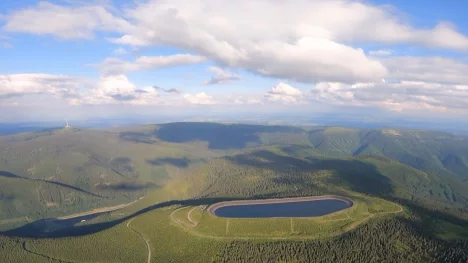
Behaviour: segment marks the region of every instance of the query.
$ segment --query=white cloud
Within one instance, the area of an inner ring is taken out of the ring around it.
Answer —
[[[393,54],[393,51],[389,50],[388,50],[382,49],[384,50],[373,50],[369,51],[369,55],[372,56],[389,56]]]
[[[0,97],[20,96],[30,94],[46,94],[67,98],[75,104],[103,104],[110,103],[151,104],[164,103],[163,97],[178,94],[181,90],[150,87],[138,88],[125,77],[126,72],[180,65],[194,64],[209,60],[221,66],[208,69],[215,74],[205,84],[215,84],[239,79],[240,76],[227,71],[240,69],[265,76],[311,83],[315,85],[311,93],[306,94],[287,84],[279,83],[259,99],[250,95],[222,100],[218,96],[216,101],[204,92],[177,97],[182,101],[193,104],[236,103],[240,104],[259,103],[269,101],[287,103],[303,103],[309,98],[333,103],[351,105],[368,105],[396,110],[419,109],[444,110],[451,111],[467,109],[468,65],[454,59],[438,57],[392,57],[393,53],[386,44],[405,44],[468,51],[468,38],[447,22],[442,22],[431,28],[419,28],[404,21],[395,9],[386,5],[373,5],[366,1],[332,0],[328,1],[308,0],[275,1],[269,0],[247,1],[209,0],[149,0],[135,2],[122,11],[124,15],[118,16],[118,10],[96,4],[72,5],[60,5],[42,2],[32,7],[11,12],[4,16],[5,23],[2,29],[9,31],[52,35],[68,39],[91,38],[99,31],[109,32],[118,37],[110,40],[115,43],[137,46],[167,46],[191,53],[165,56],[142,56],[133,61],[126,61],[116,58],[108,58],[99,66],[104,76],[87,91],[82,91],[81,86],[90,84],[71,77],[40,74],[0,75]],[[376,43],[383,49],[366,52],[357,46],[363,43]],[[130,47],[124,46],[115,50],[115,55],[128,54]]]
[[[395,79],[402,80],[408,80],[439,83],[456,84],[464,84],[468,85],[468,64],[458,61],[454,59],[438,57],[390,57],[381,60],[384,65],[389,69],[389,76]]]
[[[118,75],[116,76],[102,77],[99,82],[97,91],[99,92],[98,96],[102,95],[107,96],[118,96],[123,98],[133,96],[136,90],[136,86],[128,80],[126,76],[122,75]]]
[[[468,86],[444,84],[416,81],[401,81],[396,83],[388,83],[384,82],[378,83],[358,83],[351,85],[343,83],[317,83],[311,91],[311,95],[313,99],[324,101],[331,103],[349,105],[374,106],[398,111],[405,110],[418,110],[450,111],[457,112],[464,111],[468,111],[466,103],[468,100]]]
[[[136,47],[141,46],[147,46],[152,44],[150,42],[146,42],[131,35],[123,35],[122,37],[118,38],[109,38],[108,40],[113,43],[118,44],[136,46]]]
[[[253,2],[246,0],[240,0],[233,4],[229,1],[199,0],[195,1],[173,0],[154,0],[142,3],[133,9],[129,9],[127,14],[134,22],[134,28],[115,42],[138,45],[169,45],[197,52],[211,59],[231,67],[243,68],[263,75],[309,82],[322,81],[335,81],[352,83],[358,81],[376,81],[386,76],[386,69],[380,62],[368,57],[361,49],[351,47],[352,43],[368,42],[387,43],[406,43],[434,47],[464,50],[468,49],[468,39],[446,23],[442,23],[431,29],[420,29],[405,23],[389,6],[377,6],[365,3],[341,0],[323,1],[304,0],[280,1],[261,0]]]
[[[101,70],[104,75],[115,75],[122,74],[127,72],[136,71],[144,69],[153,69],[172,66],[183,65],[196,64],[205,61],[205,57],[186,54],[175,54],[177,55],[159,56],[142,56],[138,58],[133,62],[124,61],[117,58],[108,58],[101,64],[99,66]]]
[[[118,103],[129,104],[155,104],[159,103],[158,98],[160,95],[156,88],[152,87],[146,87],[139,89],[131,82],[128,79],[125,75],[116,75],[112,76],[106,76],[101,78],[89,92],[81,94],[80,97],[71,99],[70,103],[74,105],[89,104],[114,104]]]
[[[399,111],[407,110],[414,111],[426,110],[452,112],[468,112],[468,75],[468,64],[453,59],[437,57],[390,57],[380,60],[389,69],[389,78],[380,82],[359,83],[349,84],[334,82],[318,82],[311,92],[313,99],[337,104],[371,106],[384,108]]]
[[[45,94],[60,98],[65,98],[77,96],[79,89],[84,85],[86,81],[82,79],[66,76],[43,74],[13,74],[9,75],[0,75],[0,98],[40,94]]]
[[[259,0],[254,3],[248,0],[240,0],[233,3],[227,0],[151,0],[135,3],[124,10],[125,15],[119,18],[113,9],[95,4],[75,5],[57,5],[46,2],[41,2],[35,6],[10,13],[5,16],[6,22],[4,30],[44,34],[51,34],[66,38],[81,38],[92,37],[95,31],[123,32],[121,37],[111,40],[117,43],[137,45],[162,45],[175,47],[200,54],[225,66],[245,69],[262,75],[307,82],[327,81],[352,83],[363,81],[376,81],[387,77],[387,69],[375,57],[367,57],[363,50],[353,46],[354,43],[371,42],[386,44],[405,43],[461,50],[468,50],[468,37],[458,32],[455,27],[444,21],[432,28],[417,28],[404,21],[395,9],[385,5],[374,5],[359,1],[337,0],[324,1],[312,0],[299,0],[283,1]],[[115,74],[120,74],[126,70],[135,70],[140,62],[125,62],[108,59],[109,67],[116,70]],[[375,54],[384,55],[383,50]]]
[[[6,100],[23,98],[33,101],[41,96],[41,100],[47,101],[49,97],[59,99],[73,105],[80,105],[123,104],[146,105],[163,104],[167,101],[171,101],[178,97],[180,90],[175,88],[163,89],[156,87],[149,87],[138,88],[124,75],[106,76],[102,77],[97,81],[81,78],[67,76],[43,74],[14,74],[10,75],[0,75],[0,104],[12,103]]]
[[[67,39],[92,38],[96,30],[115,32],[121,32],[130,30],[131,25],[127,21],[112,14],[106,6],[95,4],[89,4],[82,6],[69,5],[63,6],[47,2],[40,2],[35,6],[15,11],[5,16],[6,23],[3,28],[5,31],[16,32],[21,32],[42,35],[52,35]]]
[[[207,95],[205,92],[201,92],[193,95],[191,94],[184,94],[184,96],[183,96],[186,102],[190,104],[195,104],[204,105],[215,104],[215,102],[212,97],[212,96]]]
[[[359,1],[333,0],[329,1],[309,0],[294,0],[286,2],[282,1],[259,0],[254,3],[247,0],[240,0],[233,4],[227,0],[222,1],[204,0],[191,1],[183,0],[152,0],[144,2],[133,9],[128,9],[128,15],[139,22],[134,32],[126,37],[127,43],[139,39],[141,44],[157,41],[172,41],[172,38],[181,34],[192,37],[207,40],[215,36],[223,38],[219,40],[230,40],[226,44],[234,42],[236,36],[243,36],[244,40],[263,39],[274,40],[277,36],[284,40],[296,40],[306,37],[324,38],[339,41],[371,41],[387,43],[416,43],[429,46],[459,49],[468,49],[468,38],[458,32],[450,23],[442,22],[431,29],[418,29],[403,21],[395,8],[384,5],[374,5]],[[180,31],[169,31],[169,27],[183,29]],[[166,23],[156,23],[160,21],[166,21]],[[237,41],[239,45],[244,41]],[[277,26],[271,27],[272,23]],[[192,34],[196,32],[200,35]]]
[[[264,96],[270,101],[280,101],[287,104],[292,103],[298,103],[302,102],[302,97],[303,93],[299,90],[287,84],[283,83],[279,83],[271,88],[271,90]]]
[[[279,84],[273,87],[269,93],[272,94],[283,95],[296,97],[302,95],[302,92],[299,90],[287,84],[283,83],[279,83]]]
[[[217,67],[209,67],[208,70],[213,73],[215,74],[211,79],[204,82],[205,85],[210,85],[227,83],[234,80],[240,80],[242,76],[228,72],[221,68]]]

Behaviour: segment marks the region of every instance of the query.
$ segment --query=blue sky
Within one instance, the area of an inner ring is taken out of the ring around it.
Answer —
[[[387,116],[413,116],[457,119],[467,113],[468,89],[468,22],[463,15],[468,3],[463,1],[395,1],[301,0],[281,1],[263,0],[253,1],[206,0],[84,1],[78,0],[44,1],[18,1],[0,2],[0,111],[0,122],[19,121],[41,118],[53,120],[73,117],[78,119],[135,114],[160,115],[220,112],[251,112],[255,114],[294,112],[317,114],[324,111],[336,114],[345,107],[348,114],[375,111]]]

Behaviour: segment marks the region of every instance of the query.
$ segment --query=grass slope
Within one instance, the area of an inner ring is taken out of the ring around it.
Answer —
[[[171,221],[193,234],[199,236],[213,238],[219,238],[226,237],[232,239],[253,239],[257,238],[264,239],[309,239],[329,237],[344,233],[351,230],[374,217],[383,214],[403,212],[399,205],[380,199],[358,195],[347,196],[354,201],[354,205],[349,208],[326,216],[307,218],[267,218],[261,219],[223,218],[215,216],[202,207],[193,207],[189,206],[176,209],[171,214]],[[196,216],[192,216],[193,211],[197,211],[201,215]]]

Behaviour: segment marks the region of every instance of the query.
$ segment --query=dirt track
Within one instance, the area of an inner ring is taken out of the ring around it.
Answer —
[[[333,195],[325,195],[321,196],[298,197],[292,198],[285,198],[265,199],[251,200],[229,201],[217,203],[212,205],[208,208],[208,212],[215,216],[215,210],[222,207],[229,206],[251,205],[262,204],[286,203],[297,202],[307,201],[322,200],[338,200],[342,201],[346,203],[351,207],[353,206],[354,202],[350,199],[345,197]]]
[[[145,242],[147,251],[148,251],[147,258],[147,263],[150,263],[151,261],[151,249],[148,240],[146,238],[145,239],[141,233],[130,227],[130,223],[132,222],[134,218],[133,218],[129,220],[126,225],[128,229],[129,229],[135,233]]]

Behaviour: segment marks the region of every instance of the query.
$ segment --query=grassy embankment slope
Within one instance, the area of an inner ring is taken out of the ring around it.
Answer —
[[[186,230],[191,234],[203,237],[213,238],[238,239],[272,239],[276,240],[281,239],[310,239],[325,238],[338,235],[356,228],[359,224],[364,223],[375,216],[403,212],[402,208],[398,205],[381,199],[362,196],[357,195],[347,196],[354,201],[354,205],[347,209],[324,216],[307,218],[268,218],[256,219],[234,218],[221,218],[212,214],[202,206],[187,206],[177,209],[172,212],[170,217],[173,222]]]

